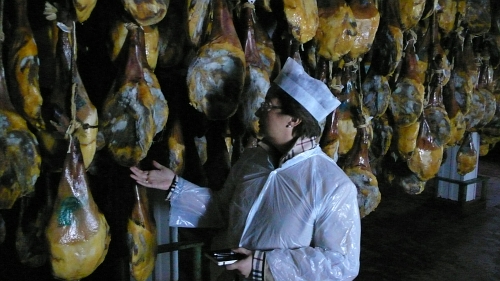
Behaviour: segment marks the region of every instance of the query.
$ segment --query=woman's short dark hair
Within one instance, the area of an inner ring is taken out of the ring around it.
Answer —
[[[271,87],[268,93],[280,100],[283,113],[302,120],[302,122],[293,129],[293,135],[297,137],[317,137],[321,135],[321,128],[316,119],[298,102],[280,87],[274,83],[271,83]]]

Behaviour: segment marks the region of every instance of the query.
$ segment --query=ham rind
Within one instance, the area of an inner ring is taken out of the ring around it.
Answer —
[[[234,27],[232,18],[227,7],[226,0],[217,0],[214,9],[214,21],[211,35],[207,42],[198,50],[197,54],[190,63],[187,74],[187,81],[189,93],[190,104],[197,110],[204,113],[208,119],[215,120],[222,120],[231,117],[236,111],[240,102],[240,97],[243,90],[246,70],[245,56]]]
[[[128,44],[126,59],[115,80],[111,90],[103,105],[100,127],[110,152],[117,163],[123,166],[133,166],[138,164],[146,155],[153,141],[153,137],[164,128],[168,118],[169,109],[156,76],[146,61],[144,35],[141,28],[132,26],[129,31]]]

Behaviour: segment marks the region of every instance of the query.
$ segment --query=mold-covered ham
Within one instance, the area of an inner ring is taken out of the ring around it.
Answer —
[[[153,137],[164,128],[168,118],[169,110],[168,106],[157,79],[146,59],[144,34],[142,29],[134,25],[128,25],[129,29],[127,42],[123,50],[125,54],[112,87],[103,105],[100,127],[108,148],[115,161],[122,166],[132,166],[138,164],[146,155],[153,141]]]
[[[216,120],[226,119],[232,116],[236,112],[244,85],[244,81],[246,72],[245,55],[234,27],[232,18],[227,6],[226,0],[215,0],[214,5],[214,19],[212,23],[212,28],[210,36],[207,41],[201,46],[196,55],[190,63],[187,74],[187,82],[189,90],[189,94],[190,104],[197,110],[204,113],[209,119]]]

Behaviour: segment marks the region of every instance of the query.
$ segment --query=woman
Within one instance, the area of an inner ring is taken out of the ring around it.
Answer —
[[[257,147],[246,149],[231,171],[222,190],[216,192],[194,185],[177,176],[169,169],[153,162],[158,170],[144,171],[132,167],[132,177],[143,186],[172,190],[170,226],[183,227],[226,227],[225,236],[216,243],[216,248],[233,248],[235,252],[246,254],[246,258],[226,267],[227,270],[235,270],[250,280],[352,280],[357,276],[359,268],[360,236],[360,222],[356,187],[330,157],[322,152],[316,141],[321,132],[320,124],[339,104],[324,83],[309,76],[297,62],[289,58],[268,92],[265,101],[256,113],[259,118],[259,128],[262,140]]]

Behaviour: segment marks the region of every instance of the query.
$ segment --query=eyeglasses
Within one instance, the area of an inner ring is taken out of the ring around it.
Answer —
[[[276,106],[274,105],[270,102],[262,102],[260,106],[260,110],[267,112],[268,112],[273,109],[280,109],[283,107],[279,106]]]

